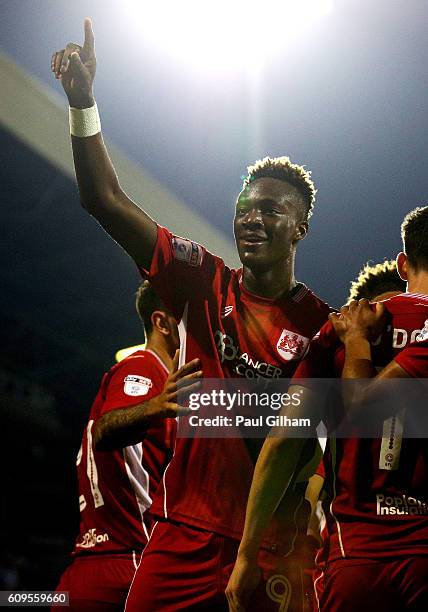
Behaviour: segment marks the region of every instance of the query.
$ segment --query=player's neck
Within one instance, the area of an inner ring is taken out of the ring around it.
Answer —
[[[296,285],[296,281],[294,275],[294,258],[291,258],[285,262],[281,261],[278,265],[266,270],[257,270],[244,267],[242,281],[245,289],[258,296],[266,298],[275,299],[290,292]]]
[[[428,272],[422,270],[418,272],[412,274],[408,279],[408,286],[407,291],[410,293],[417,293],[421,294],[428,295]]]
[[[161,360],[165,365],[170,372],[172,371],[172,362],[173,356],[171,356],[167,346],[166,346],[163,337],[159,340],[153,333],[150,338],[146,344],[146,350],[149,350],[155,353]]]

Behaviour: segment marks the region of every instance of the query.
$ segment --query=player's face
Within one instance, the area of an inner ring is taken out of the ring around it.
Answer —
[[[234,232],[239,256],[243,265],[253,269],[267,270],[276,264],[289,258],[296,242],[305,236],[307,229],[305,219],[303,198],[299,191],[291,184],[272,178],[262,178],[250,183],[240,194],[237,201],[234,222]]]

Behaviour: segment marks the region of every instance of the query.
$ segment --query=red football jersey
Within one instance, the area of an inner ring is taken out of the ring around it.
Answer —
[[[427,494],[428,474],[426,440],[404,438],[397,434],[397,419],[391,418],[383,422],[383,439],[351,438],[330,438],[324,460],[326,476],[326,489],[331,495],[325,508],[327,520],[326,544],[320,558],[332,561],[338,558],[383,558],[401,555],[428,554],[428,498]],[[428,295],[406,293],[385,300],[388,320],[382,336],[372,347],[372,357],[375,367],[382,368],[393,359],[412,376],[422,378],[428,377],[428,329]],[[313,341],[307,355],[296,371],[295,378],[340,377],[344,362],[344,348],[337,337],[331,323],[327,323]]]
[[[157,243],[150,270],[144,271],[165,303],[180,321],[181,363],[197,357],[201,359],[204,378],[217,378],[272,379],[291,376],[308,347],[310,340],[326,320],[330,309],[304,285],[299,285],[292,295],[273,300],[256,296],[246,290],[241,282],[242,270],[229,269],[223,261],[196,243],[175,236],[159,226]],[[150,512],[170,519],[239,539],[242,533],[245,510],[255,462],[243,439],[190,439],[178,438],[172,460],[167,469]],[[298,496],[295,504],[301,503],[302,497]],[[276,534],[271,541],[277,541]]]
[[[150,523],[146,513],[151,504],[153,495],[161,479],[164,470],[172,455],[176,425],[175,419],[160,419],[148,429],[142,442],[119,450],[108,452],[96,451],[93,447],[92,434],[96,420],[107,412],[144,402],[161,392],[168,375],[167,368],[156,354],[149,350],[136,352],[114,366],[104,377],[90,412],[88,424],[85,428],[77,460],[79,502],[81,515],[80,532],[75,542],[74,555],[114,552],[141,551],[147,542]]]

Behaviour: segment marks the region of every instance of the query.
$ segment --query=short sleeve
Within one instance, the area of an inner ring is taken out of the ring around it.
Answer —
[[[334,331],[332,324],[328,321],[323,326],[310,343],[308,352],[297,368],[293,377],[293,381],[300,379],[332,378],[337,376],[335,369],[335,354],[340,342]]]
[[[174,235],[165,228],[158,226],[157,240],[151,264],[150,269],[139,268],[142,276],[150,281],[164,303],[171,311],[177,319],[181,319],[185,304],[191,296],[195,294],[195,290],[211,282],[217,265],[223,263],[221,259],[213,255],[200,245],[188,239],[182,238]]]
[[[161,371],[161,366],[142,356],[131,357],[123,361],[110,372],[105,381],[104,395],[104,399],[99,416],[108,412],[145,402],[162,392],[166,374]]]
[[[415,341],[402,350],[399,354],[395,356],[394,361],[409,374],[409,376],[416,378],[424,378],[428,377],[428,338],[421,341]]]

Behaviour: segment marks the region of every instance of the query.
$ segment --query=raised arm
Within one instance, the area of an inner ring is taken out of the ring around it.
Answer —
[[[84,24],[85,36],[83,47],[71,42],[65,48],[52,54],[51,70],[61,82],[69,102],[72,130],[76,135],[71,136],[76,176],[82,205],[128,253],[138,265],[149,269],[157,237],[156,223],[138,206],[130,199],[122,189],[104,143],[97,118],[93,86],[96,69],[96,62],[93,31],[90,19],[86,19]],[[84,136],[85,133],[94,134]]]

